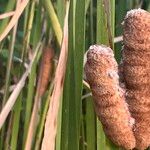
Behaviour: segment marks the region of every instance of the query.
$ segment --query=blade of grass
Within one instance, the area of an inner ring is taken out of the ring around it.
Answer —
[[[92,0],[86,0],[85,11],[86,13],[88,9],[90,7],[90,3],[92,3]]]
[[[27,133],[27,131],[29,123],[31,113],[33,98],[34,94],[33,96],[35,83],[36,75],[36,64],[37,66],[36,62],[34,62],[32,67],[32,71],[29,77],[29,82],[28,86],[27,97],[25,111],[25,118],[23,134],[23,148],[24,146]]]
[[[112,38],[113,48],[114,51],[114,44],[115,30],[115,0],[111,0],[109,1],[110,7],[110,14],[109,14],[111,19],[110,20],[110,26],[111,30],[110,28],[112,34]]]
[[[32,41],[33,47],[36,47],[37,44],[40,39],[40,37],[42,33],[42,27],[43,23],[42,25],[43,15],[44,13],[42,11],[42,3],[40,0],[39,3],[36,3],[36,7],[35,16],[34,28],[32,28],[32,34],[33,32],[32,36],[33,34],[32,39],[33,37]]]
[[[103,4],[106,17],[107,27],[107,31],[109,43],[109,45],[113,50],[113,45],[112,32],[111,28],[112,24],[111,15],[110,17],[111,12],[110,1],[108,0],[103,0]]]
[[[46,118],[47,112],[48,110],[51,97],[51,95],[53,88],[53,83],[52,81],[47,95],[46,101],[43,108],[44,108],[43,113],[41,115],[39,126],[37,130],[38,133],[37,134],[35,144],[35,150],[39,150],[40,149],[40,145],[42,140],[42,135],[44,130],[44,126]]]
[[[14,104],[13,117],[13,124],[11,138],[11,144],[10,142],[11,148],[12,150],[16,150],[17,146],[19,127],[20,123],[19,125],[20,121],[20,114],[21,110],[22,106],[21,108],[22,104],[22,98],[21,100],[22,96],[23,95],[19,95],[19,98],[18,96],[15,106]]]
[[[62,112],[61,114],[62,108],[62,94],[60,100],[60,105],[58,115],[58,122],[57,129],[56,142],[56,150],[60,150],[61,148],[61,128],[62,122],[61,124],[62,116]]]
[[[69,19],[69,35],[68,50],[68,54],[67,67],[65,79],[63,95],[62,108],[62,118],[61,135],[61,150],[68,150],[68,146],[69,140],[71,135],[74,130],[71,125],[72,125],[71,122],[75,117],[75,111],[74,109],[70,110],[70,106],[72,103],[72,105],[71,109],[74,105],[74,101],[72,101],[72,98],[74,98],[74,86],[75,88],[74,79],[74,59],[73,55],[74,51],[74,39],[75,21],[75,0],[71,0],[73,1],[70,1]],[[75,128],[75,125],[74,126]]]
[[[93,105],[92,98],[90,97],[86,99],[86,119],[85,117],[86,121],[86,136],[87,150],[95,150],[96,148],[96,118]]]
[[[21,57],[24,61],[24,57],[27,55],[27,51],[29,48],[29,44],[31,33],[31,32],[33,21],[34,16],[35,12],[35,0],[32,0],[31,2],[30,9],[28,14],[28,16],[29,14],[26,28],[25,32],[26,31],[24,38],[23,44],[22,55]]]
[[[62,28],[63,27],[64,19],[63,20],[65,13],[65,1],[59,0],[57,0],[57,12],[58,16],[57,14],[61,27]]]
[[[80,131],[80,135],[79,148],[81,150],[86,150],[87,142],[86,144],[85,137],[85,132],[84,119],[84,115],[80,116],[82,117],[81,121],[81,125],[80,129],[81,127]]]
[[[7,138],[3,139],[4,143],[3,141],[4,146],[2,146],[4,150],[5,148],[6,150],[9,149],[10,146],[9,146],[11,131],[12,133],[12,122],[13,116],[11,112],[10,115],[8,122],[7,129],[6,128],[7,131],[3,134],[5,135],[6,132],[6,137]],[[3,128],[4,129],[4,125]],[[4,138],[4,136],[2,137]],[[5,125],[5,127],[6,127],[6,126]],[[4,130],[4,131],[5,131],[6,130]]]
[[[96,40],[97,44],[104,44],[109,46],[108,36],[107,31],[107,23],[106,16],[103,3],[103,0],[97,0],[97,25],[96,29],[97,27],[96,31],[97,29],[96,33],[97,31]]]
[[[52,26],[54,31],[59,45],[61,45],[62,37],[62,30],[56,14],[52,4],[51,0],[43,0],[43,5],[48,14],[49,17],[51,21]]]
[[[93,1],[91,1],[90,4],[90,36],[91,40],[90,38],[92,44],[94,44],[94,23],[93,10]]]
[[[28,3],[25,9],[24,16],[23,30],[23,31],[24,36],[27,31],[27,26],[29,14],[29,5],[30,7],[29,3]]]
[[[82,104],[81,100],[82,92],[82,85],[83,67],[83,61],[85,49],[85,16],[85,0],[77,0],[76,3],[76,10],[75,21],[75,49],[74,54],[75,76],[76,91],[75,95],[76,101],[77,114],[78,126],[80,129],[80,117]]]
[[[73,99],[71,100],[74,101],[75,105],[73,106],[70,105],[70,110],[75,110],[75,118],[72,118],[72,122],[70,124],[71,126],[76,125],[72,133],[69,138],[68,149],[77,150],[79,149],[80,134],[81,122],[81,117],[82,103],[81,99],[82,93],[82,84],[83,66],[83,60],[85,48],[85,0],[76,0],[76,5],[75,10],[76,8],[75,15],[75,41],[74,60],[74,71],[75,89],[75,94]],[[70,117],[72,117],[71,115],[70,113]]]
[[[108,37],[107,31],[106,18],[104,9],[103,4],[103,0],[97,0],[97,30],[96,28],[97,32],[97,36],[96,34],[97,37],[96,38],[97,44],[103,44],[108,45],[109,41],[108,43],[108,39],[107,35]],[[106,148],[105,135],[103,131],[102,126],[98,119],[97,120],[97,149],[104,149]]]
[[[38,116],[39,106],[41,99],[40,97],[39,99],[39,96],[37,92],[36,91],[35,99],[34,103],[31,117],[28,131],[27,136],[26,142],[25,145],[25,150],[27,150],[31,149],[33,140],[35,135],[35,131],[37,126],[38,120]]]

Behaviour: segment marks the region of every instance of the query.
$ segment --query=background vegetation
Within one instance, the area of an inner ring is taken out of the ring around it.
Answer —
[[[57,66],[60,53],[63,33],[64,21],[66,10],[66,0],[30,0],[21,15],[17,23],[17,20],[12,29],[0,43],[0,110],[2,111],[6,103],[10,99],[10,95],[15,89],[17,84],[22,78],[28,68],[31,67],[31,73],[26,75],[27,79],[22,84],[23,87],[16,98],[15,104],[11,110],[0,131],[0,150],[8,150],[25,149],[28,139],[32,145],[32,149],[40,149],[44,133],[44,126],[47,112],[53,89],[55,75],[55,71]],[[119,148],[111,143],[104,134],[100,123],[97,119],[94,112],[93,107],[91,94],[87,84],[83,80],[83,68],[84,54],[90,45],[97,43],[98,44],[105,44],[113,48],[117,60],[120,61],[120,52],[122,44],[120,38],[122,33],[121,24],[127,11],[131,9],[140,7],[149,11],[150,9],[150,0],[70,0],[70,4],[68,24],[69,24],[68,57],[66,68],[66,72],[63,91],[59,100],[60,107],[57,122],[56,150],[118,150]],[[4,32],[15,10],[17,10],[20,3],[26,2],[27,0],[18,1],[16,0],[0,0],[0,14],[2,14],[10,12],[10,17],[0,15],[0,36]],[[53,74],[49,74],[49,84],[42,94],[40,88],[42,85],[39,80],[46,77],[40,74],[43,67],[42,62],[42,58],[44,54],[44,47],[51,47],[50,53],[54,63],[50,62]],[[27,136],[29,132],[31,115],[34,112],[36,112],[36,118],[34,122],[34,130],[32,136],[29,135],[29,140]],[[36,105],[37,111],[34,110],[34,105]],[[115,40],[117,43],[113,44]],[[53,50],[55,55],[53,57]],[[32,62],[31,66],[28,64]]]

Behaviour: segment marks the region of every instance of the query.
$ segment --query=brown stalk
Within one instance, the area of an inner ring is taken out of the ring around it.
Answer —
[[[10,11],[12,12],[3,13],[5,14],[0,14],[0,20],[3,19],[8,18],[6,17],[10,17],[14,15],[14,11]]]
[[[69,2],[67,2],[66,13],[64,24],[64,28],[63,39],[62,43],[60,56],[59,58],[58,65],[56,69],[56,72],[54,80],[54,88],[51,99],[49,109],[47,115],[45,126],[44,135],[42,143],[42,150],[54,150],[55,148],[55,140],[57,129],[57,119],[59,108],[60,101],[59,103],[60,98],[63,88],[65,73],[66,69],[66,65],[68,53],[68,16],[69,6]]]
[[[33,137],[37,127],[38,119],[38,112],[40,108],[39,108],[40,106],[41,98],[45,92],[48,84],[51,78],[52,68],[52,64],[54,53],[52,48],[51,47],[47,47],[43,49],[43,53],[41,62],[39,76],[38,80],[36,94],[33,109],[30,122],[28,131],[27,136],[25,147],[26,150],[30,150],[31,149]]]

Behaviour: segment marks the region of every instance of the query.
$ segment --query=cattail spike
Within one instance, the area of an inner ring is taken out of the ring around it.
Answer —
[[[48,84],[51,79],[52,72],[53,60],[52,60],[54,56],[54,49],[53,51],[52,47],[47,47],[43,49],[42,59],[41,62],[39,76],[38,80],[38,84],[39,96],[41,97],[44,93],[46,90]]]
[[[124,46],[122,52],[123,72],[124,78],[126,85],[127,91],[126,95],[126,99],[129,105],[129,109],[132,115],[135,119],[135,124],[134,133],[136,140],[136,148],[139,150],[143,150],[147,148],[150,144],[150,13],[144,10],[140,9],[135,9],[128,12],[124,20],[123,29],[124,29],[123,38],[124,42]]]
[[[116,144],[126,149],[131,149],[135,147],[135,139],[133,134],[132,127],[134,123],[134,119],[130,116],[127,105],[124,98],[125,91],[119,85],[118,66],[116,60],[114,59],[114,55],[112,50],[110,48],[103,45],[92,45],[87,53],[87,61],[85,65],[85,71],[87,80],[90,85],[92,92],[94,100],[96,114],[97,114],[99,118],[102,123],[104,130],[107,136]]]

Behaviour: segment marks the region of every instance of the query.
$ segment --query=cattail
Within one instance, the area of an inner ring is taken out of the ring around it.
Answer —
[[[134,132],[134,133],[136,140],[136,148],[140,150],[143,150],[147,148],[150,144],[150,13],[145,11],[145,10],[140,9],[136,9],[128,12],[124,20],[123,27],[124,31],[123,35],[124,45],[122,52],[123,72],[124,80],[126,84],[127,91],[126,96],[127,103],[129,104],[129,109],[133,118],[135,119]]]
[[[104,130],[107,136],[116,144],[126,149],[131,149],[135,147],[135,139],[133,134],[132,127],[134,123],[134,119],[132,118],[131,117],[126,104],[124,97],[124,89],[123,89],[119,86],[118,67],[117,62],[115,61],[113,52],[110,48],[103,45],[94,45],[89,48],[89,50],[87,53],[87,61],[85,65],[85,71],[87,80],[90,85],[92,91],[94,102],[96,114],[102,123]]]
[[[51,79],[52,69],[53,64],[53,60],[52,60],[54,56],[54,52],[52,48],[53,47],[47,47],[43,49],[42,59],[41,62],[39,76],[38,82],[39,96],[41,97],[44,93],[46,90],[48,84]]]

